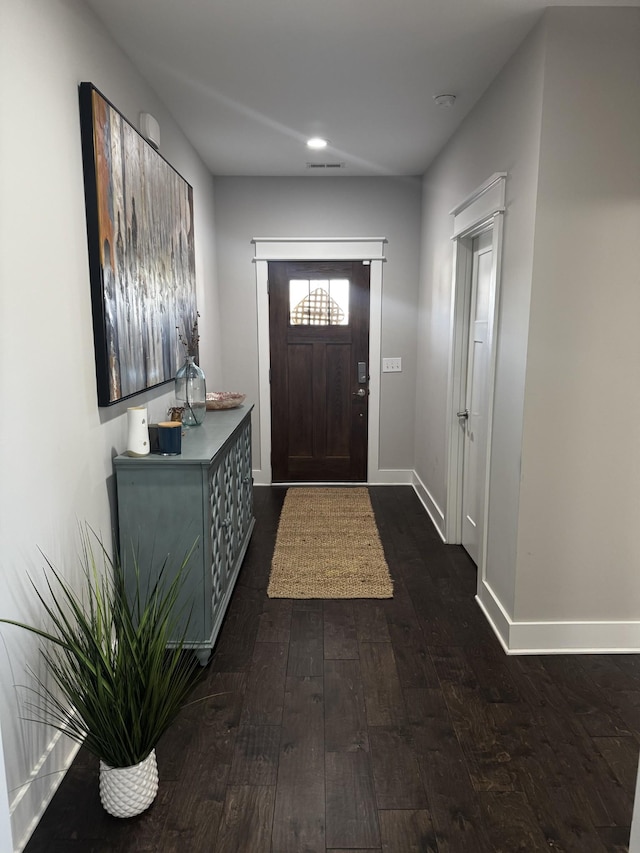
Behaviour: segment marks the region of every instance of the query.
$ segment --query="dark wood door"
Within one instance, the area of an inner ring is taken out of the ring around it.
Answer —
[[[366,481],[367,469],[369,305],[369,266],[359,261],[269,262],[269,283],[271,374],[272,471],[273,482],[304,481],[311,482]]]

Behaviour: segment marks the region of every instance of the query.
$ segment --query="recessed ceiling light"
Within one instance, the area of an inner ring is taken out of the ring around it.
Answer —
[[[320,137],[313,137],[308,139],[306,144],[308,148],[316,150],[321,150],[327,147],[329,141]]]
[[[457,97],[453,94],[440,94],[433,96],[436,105],[443,107],[452,107],[454,104]]]

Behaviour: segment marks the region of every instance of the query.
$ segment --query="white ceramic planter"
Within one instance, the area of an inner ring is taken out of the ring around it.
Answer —
[[[157,795],[158,787],[158,775],[155,749],[138,765],[121,768],[114,768],[100,761],[100,798],[103,806],[108,813],[116,817],[123,818],[133,817],[145,811],[152,803]]]

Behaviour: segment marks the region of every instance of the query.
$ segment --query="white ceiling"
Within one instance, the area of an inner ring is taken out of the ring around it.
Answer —
[[[344,163],[343,175],[418,175],[424,170],[549,5],[640,6],[640,0],[436,0],[86,0],[173,114],[212,172],[219,175],[291,175],[336,174],[332,171],[308,170],[306,163]],[[304,144],[308,135],[325,135],[332,144],[325,152],[310,154]],[[433,95],[452,92],[458,97],[453,108],[436,107]]]

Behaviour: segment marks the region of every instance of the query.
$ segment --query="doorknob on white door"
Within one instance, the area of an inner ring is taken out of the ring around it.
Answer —
[[[457,417],[460,418],[467,420],[469,417],[469,411],[470,410],[466,409],[465,410],[457,412]]]

